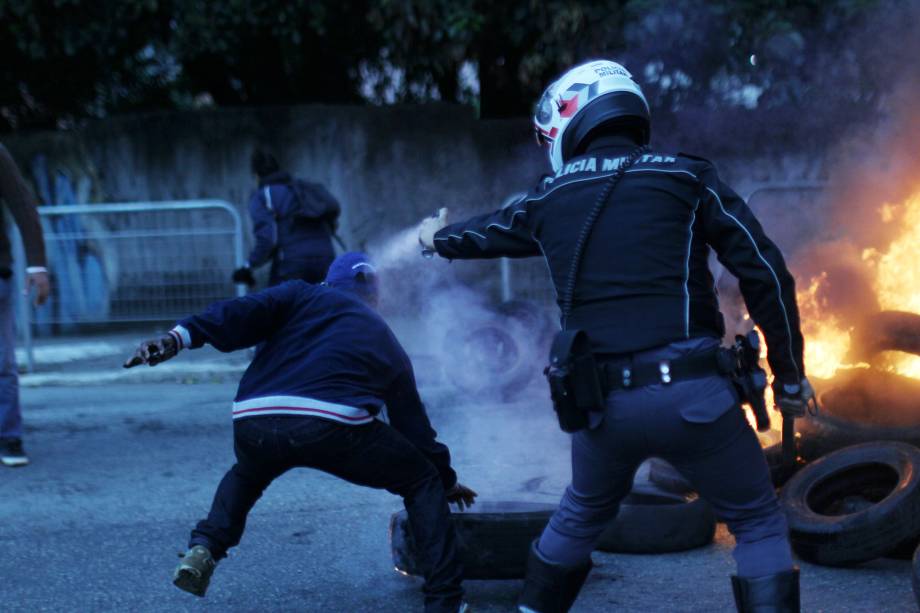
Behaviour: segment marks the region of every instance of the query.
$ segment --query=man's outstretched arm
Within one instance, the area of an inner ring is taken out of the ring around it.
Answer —
[[[239,298],[214,303],[201,313],[179,321],[175,327],[162,337],[144,341],[124,364],[125,368],[146,364],[152,366],[172,358],[183,348],[195,349],[208,343],[224,353],[253,346],[266,340],[286,320],[289,308],[296,299],[299,292],[310,287],[299,282],[290,282]]]

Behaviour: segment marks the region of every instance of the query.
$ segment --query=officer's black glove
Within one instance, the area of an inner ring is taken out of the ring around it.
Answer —
[[[232,282],[239,284],[244,284],[250,287],[256,286],[256,281],[251,269],[247,265],[234,270],[232,277]]]
[[[805,416],[806,412],[814,413],[817,409],[817,402],[815,393],[808,379],[803,377],[799,383],[784,383],[775,378],[772,384],[775,404],[783,415],[796,418]]]
[[[143,364],[147,364],[153,366],[170,359],[178,354],[179,347],[175,337],[170,334],[166,334],[158,339],[153,339],[142,342],[135,352],[133,356],[126,361],[123,365],[124,368],[131,368]]]

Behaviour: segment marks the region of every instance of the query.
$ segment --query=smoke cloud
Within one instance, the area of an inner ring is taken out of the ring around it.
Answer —
[[[555,321],[543,305],[499,304],[485,282],[473,286],[459,278],[456,266],[440,257],[422,258],[416,227],[410,227],[367,249],[379,270],[381,295],[380,308],[410,352],[427,403],[457,414],[449,429],[441,433],[452,448],[465,447],[463,466],[476,471],[473,486],[487,498],[555,502],[569,479],[568,454],[569,439],[557,427],[542,372],[547,362],[549,345]]]
[[[905,35],[905,27],[915,28],[920,22],[920,8],[915,2],[895,6],[884,3],[875,17],[867,23],[865,39],[869,39],[893,76],[890,88],[881,98],[879,121],[869,122],[850,117],[851,132],[829,155],[828,188],[824,196],[826,214],[818,239],[792,263],[799,279],[807,281],[821,274],[825,280],[820,285],[820,304],[843,321],[857,325],[862,318],[876,313],[880,307],[873,288],[874,261],[870,254],[887,252],[892,242],[905,231],[908,198],[920,191],[920,73],[915,64],[920,50],[920,39],[914,35]],[[916,254],[920,258],[920,244]]]

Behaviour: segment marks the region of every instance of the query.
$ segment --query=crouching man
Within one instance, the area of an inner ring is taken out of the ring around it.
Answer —
[[[384,489],[403,497],[413,535],[425,562],[425,613],[457,612],[463,610],[460,566],[448,502],[462,506],[473,504],[476,493],[457,482],[447,447],[437,441],[418,393],[410,360],[389,328],[371,307],[376,303],[376,280],[373,266],[362,253],[346,253],[334,261],[322,286],[294,280],[242,298],[215,303],[201,314],[180,321],[165,337],[143,342],[124,367],[158,364],[175,356],[182,349],[195,349],[207,343],[224,352],[260,345],[241,380],[233,406],[235,463],[220,482],[209,515],[192,530],[188,551],[173,575],[176,587],[203,597],[216,563],[240,541],[250,509],[272,481],[295,466],[318,469],[359,485]],[[374,418],[386,406],[390,425]]]

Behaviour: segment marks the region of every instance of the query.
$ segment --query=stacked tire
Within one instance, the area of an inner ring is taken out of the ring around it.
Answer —
[[[635,488],[622,502],[618,515],[601,536],[597,549],[605,552],[643,554],[654,554],[683,551],[712,543],[716,521],[710,506],[693,493],[674,493],[644,484]],[[523,502],[479,502],[472,511],[451,514],[456,532],[458,548],[466,579],[511,579],[524,577],[527,556],[531,542],[539,537],[555,509],[555,505]],[[405,510],[391,516],[390,538],[393,561],[397,570],[407,575],[421,575],[421,564]]]
[[[849,446],[817,459],[803,468],[786,483],[782,491],[781,500],[787,516],[793,549],[804,560],[822,565],[848,566],[885,556],[920,539],[920,449],[907,443],[884,441]]]

